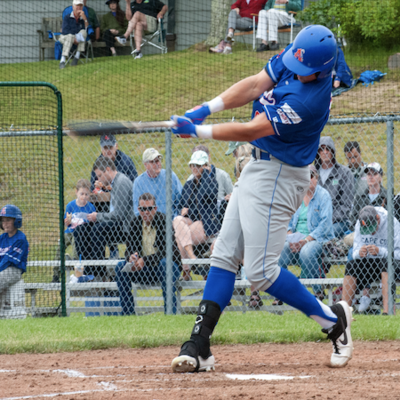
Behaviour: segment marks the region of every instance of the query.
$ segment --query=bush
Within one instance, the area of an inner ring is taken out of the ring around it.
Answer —
[[[350,45],[356,44],[389,48],[396,44],[397,39],[400,35],[400,25],[398,21],[400,9],[400,0],[384,0],[376,2],[372,2],[369,0],[321,0],[312,3],[297,16],[302,20],[310,23],[323,25],[331,29],[335,35],[345,38]]]

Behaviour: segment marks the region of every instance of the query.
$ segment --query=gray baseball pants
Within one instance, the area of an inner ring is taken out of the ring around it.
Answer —
[[[11,286],[18,282],[21,278],[22,272],[22,270],[18,268],[9,266],[11,267],[8,267],[4,270],[0,272],[0,294],[5,291]]]
[[[217,239],[212,256],[211,265],[232,272],[236,274],[240,262],[244,260],[245,275],[256,290],[267,290],[275,281],[278,277],[280,272],[278,261],[286,239],[288,225],[292,216],[299,207],[309,186],[310,174],[308,166],[299,168],[283,163],[271,156],[269,161],[252,159],[245,167],[238,182],[236,183],[226,211],[221,231]]]
[[[253,25],[253,20],[250,18],[243,18],[238,15],[236,11],[232,10],[231,10],[228,16],[228,27],[226,32],[226,36],[228,34],[229,28],[233,28],[235,30],[237,29],[241,30],[248,28]]]

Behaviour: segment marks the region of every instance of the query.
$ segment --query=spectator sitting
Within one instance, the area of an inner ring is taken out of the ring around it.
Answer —
[[[220,229],[220,222],[218,216],[218,205],[217,201],[218,193],[218,184],[215,176],[216,172],[215,166],[209,166],[208,155],[203,151],[197,151],[192,154],[189,164],[195,179],[187,181],[183,187],[180,205],[181,215],[176,217],[173,222],[174,231],[182,259],[188,258],[195,259],[196,257],[192,247],[204,243],[208,240],[207,239],[218,233]],[[183,268],[183,280],[190,280],[190,266],[184,263]]]
[[[83,9],[84,4],[83,0],[73,0],[72,10],[71,13],[66,13],[62,23],[62,33],[59,39],[63,46],[62,55],[59,67],[60,69],[64,69],[67,58],[73,45],[77,45],[77,50],[73,60],[70,66],[76,66],[80,57],[80,53],[85,51],[85,43],[87,35],[86,28],[90,25]]]
[[[258,13],[259,20],[256,37],[262,40],[262,42],[256,51],[259,52],[271,50],[279,50],[278,35],[278,27],[288,25],[290,25],[292,20],[295,24],[295,19],[289,13],[289,11],[297,12],[301,10],[302,0],[268,0],[268,1],[263,10]]]
[[[100,137],[101,155],[95,160],[105,157],[111,159],[114,163],[117,171],[128,177],[133,183],[138,175],[135,165],[131,158],[118,149],[118,144],[114,135],[110,134],[105,134]],[[105,187],[100,180],[97,179],[93,166],[91,174],[91,190],[95,192],[91,198],[95,204],[97,212],[109,212],[109,205],[111,193],[110,192],[110,187]]]
[[[388,284],[387,261],[388,252],[387,245],[387,235],[388,229],[387,225],[388,215],[387,211],[381,207],[366,206],[361,211],[359,215],[359,219],[356,223],[353,252],[353,259],[347,263],[343,285],[343,300],[351,305],[357,288],[364,289],[362,298],[360,300],[359,312],[365,312],[368,308],[371,302],[368,289],[370,284],[375,281],[382,279],[383,312],[388,314]],[[394,217],[394,260],[400,260],[400,224]]]
[[[254,147],[247,142],[231,142],[233,141],[229,142],[229,146],[227,151],[225,153],[226,156],[232,154],[235,159],[237,160],[238,156],[237,157],[237,152],[238,148],[245,145],[249,146],[251,147],[247,147],[250,149],[250,158],[251,156],[251,149]],[[235,161],[234,171],[234,175],[238,178],[236,168],[236,163]]]
[[[233,188],[232,180],[227,172],[219,168],[215,168],[216,172],[216,178],[218,185],[218,199],[220,202],[224,200],[228,200],[232,192]],[[210,152],[207,146],[203,145],[196,145],[192,150],[192,154],[197,151],[204,151],[208,156],[208,165],[212,165],[211,163]],[[187,180],[191,180],[195,177],[192,173]]]
[[[135,1],[126,0],[126,17],[129,21],[128,27],[125,33],[121,36],[116,38],[120,44],[125,44],[127,39],[128,39],[133,31],[135,31],[134,36],[136,48],[134,52],[136,54],[134,59],[139,59],[143,57],[141,50],[141,46],[143,31],[156,32],[158,20],[163,18],[168,9],[168,6],[158,0],[154,0],[150,1],[146,0],[133,0]]]
[[[109,7],[110,11],[102,17],[101,24],[101,30],[103,34],[103,38],[109,51],[112,56],[117,56],[115,45],[116,37],[126,31],[128,26],[128,22],[125,17],[125,13],[121,9],[119,5],[119,0],[107,0],[106,3]]]
[[[334,238],[332,220],[332,201],[328,191],[322,188],[318,183],[318,172],[314,165],[309,165],[311,176],[309,188],[303,199],[303,203],[293,216],[288,226],[288,237],[279,260],[279,266],[286,269],[290,265],[294,265],[298,264],[301,268],[301,273],[300,278],[325,278],[324,274],[321,268],[321,259],[323,248],[323,244]],[[314,285],[313,290],[316,297],[322,300],[324,295],[320,285]],[[278,300],[273,304],[280,304]]]
[[[5,231],[0,237],[0,295],[4,293],[8,288],[16,283],[21,279],[21,275],[26,272],[28,254],[29,250],[29,245],[25,234],[18,229],[22,227],[22,214],[20,210],[17,206],[8,204],[1,209],[0,214],[0,228]]]
[[[143,161],[146,171],[135,180],[133,187],[133,202],[135,215],[139,215],[138,207],[140,195],[147,192],[152,194],[157,200],[157,207],[158,211],[166,215],[166,170],[162,168],[161,159],[162,161],[162,156],[155,148],[149,148],[144,151],[143,156]],[[179,214],[179,205],[182,189],[182,185],[174,172],[172,172],[172,212],[173,218]]]
[[[94,30],[94,34],[90,35],[90,39],[93,41],[98,41],[100,38],[100,24],[98,19],[96,13],[93,8],[87,6],[87,0],[83,0],[84,4],[84,8],[86,8],[88,12],[89,24],[93,29]]]
[[[344,153],[348,163],[348,166],[353,175],[354,179],[354,196],[364,193],[368,186],[367,181],[367,177],[365,171],[367,164],[362,161],[361,150],[358,141],[350,141],[346,143],[344,149]]]
[[[232,45],[234,41],[234,32],[236,29],[243,30],[253,30],[253,14],[256,15],[256,24],[258,19],[257,15],[264,6],[267,0],[254,0],[250,1],[244,0],[238,0],[231,5],[231,10],[228,17],[228,26],[225,40],[222,40],[217,46],[209,48],[209,52],[229,54],[232,53]]]
[[[109,158],[102,156],[95,161],[94,170],[97,177],[106,187],[110,185],[112,189],[111,191],[110,212],[106,213],[102,213],[94,212],[87,215],[88,221],[94,224],[84,224],[77,227],[74,232],[74,236],[77,253],[82,255],[82,259],[100,260],[105,258],[105,248],[106,244],[115,243],[123,243],[126,239],[126,227],[130,220],[133,214],[132,193],[132,182],[128,177],[117,171],[114,162]],[[106,269],[103,267],[99,268],[90,267],[86,274],[93,275],[97,278],[104,279],[106,276]]]
[[[344,53],[339,45],[337,48],[337,56],[335,64],[333,71],[333,76],[332,85],[334,89],[341,87],[349,88],[351,86],[353,77],[350,69],[347,64],[345,60]]]
[[[123,311],[123,315],[128,315],[135,314],[135,309],[134,298],[131,291],[132,287],[131,282],[143,284],[153,284],[159,282],[161,283],[164,301],[164,310],[166,313],[166,220],[165,215],[157,211],[156,201],[153,195],[149,193],[144,193],[139,198],[139,217],[135,217],[129,225],[128,229],[129,233],[127,243],[127,259],[116,266],[116,279],[120,295],[121,306]],[[180,273],[180,262],[179,251],[173,238],[173,269],[172,273],[173,295],[172,299],[173,305],[173,314],[176,314],[177,305],[175,284],[179,277]],[[128,262],[133,264],[127,273],[124,268]]]
[[[76,199],[68,203],[66,207],[66,211],[64,217],[64,226],[67,228],[64,233],[64,240],[65,250],[70,244],[72,248],[73,259],[79,259],[75,246],[73,233],[76,227],[84,223],[88,223],[87,215],[96,211],[94,205],[88,201],[90,197],[90,182],[85,179],[79,179],[76,185]],[[53,270],[53,276],[52,283],[56,283],[60,282],[60,266],[55,266]],[[60,246],[58,246],[56,259],[60,261]]]
[[[332,204],[333,212],[332,216],[333,224],[333,231],[334,237],[341,238],[349,228],[349,221],[354,195],[354,179],[350,170],[346,167],[339,164],[336,160],[335,152],[336,152],[335,146],[333,140],[329,137],[325,136],[321,137],[318,152],[315,161],[315,165],[319,173],[318,184],[329,192],[332,200]]]
[[[370,164],[365,168],[365,172],[367,175],[367,180],[368,186],[363,193],[357,194],[355,198],[350,220],[353,230],[361,210],[368,205],[371,205],[375,207],[381,207],[386,208],[387,204],[387,196],[386,189],[382,186],[382,182],[383,170],[378,163],[375,162]]]

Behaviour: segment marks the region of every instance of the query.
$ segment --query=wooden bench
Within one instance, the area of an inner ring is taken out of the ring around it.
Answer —
[[[39,60],[44,62],[45,56],[45,49],[54,49],[55,45],[55,39],[49,38],[48,33],[49,29],[52,32],[61,32],[62,24],[62,16],[58,17],[54,17],[50,18],[46,17],[42,19],[42,25],[40,30],[36,30],[39,36]],[[93,48],[106,48],[106,43],[102,41],[98,41],[94,42],[90,41],[88,44],[86,51],[91,52],[91,58],[93,61]],[[129,43],[122,45],[118,42],[116,42],[114,47],[122,47],[129,46]],[[103,16],[99,14],[98,17],[99,19]]]

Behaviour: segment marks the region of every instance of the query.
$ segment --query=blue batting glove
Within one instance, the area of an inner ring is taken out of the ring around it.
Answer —
[[[195,125],[199,125],[203,123],[206,118],[211,114],[210,110],[207,104],[205,102],[205,104],[198,106],[194,107],[194,108],[187,111],[186,112],[184,116],[192,120]]]
[[[171,120],[175,123],[175,127],[172,128],[172,132],[176,135],[182,138],[184,138],[197,137],[196,130],[196,128],[194,124],[189,118],[177,116],[178,115],[172,115]]]

